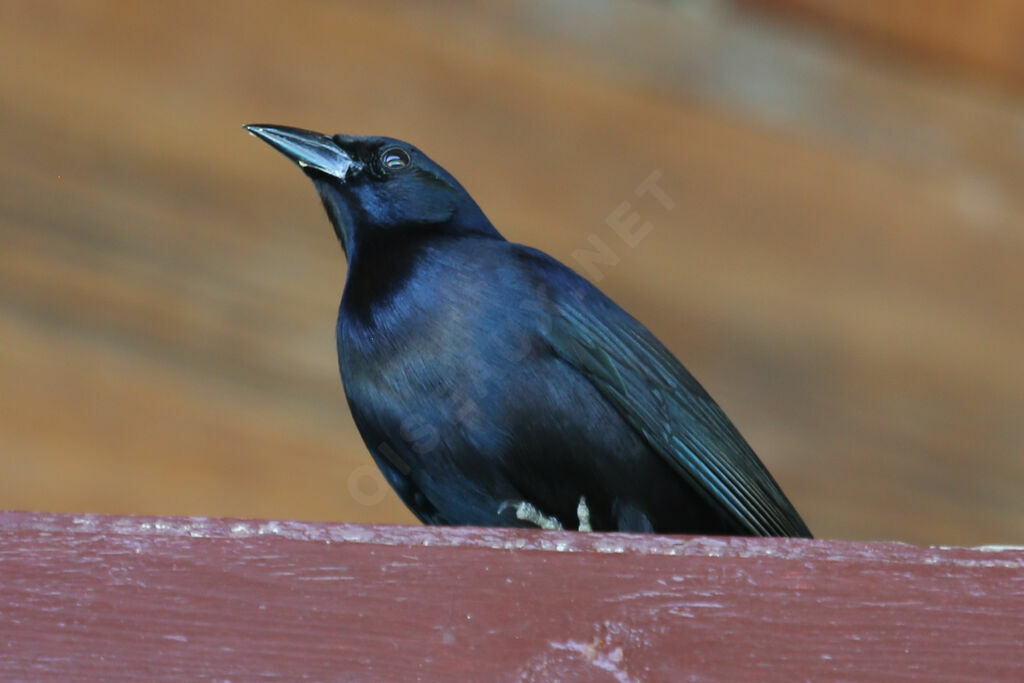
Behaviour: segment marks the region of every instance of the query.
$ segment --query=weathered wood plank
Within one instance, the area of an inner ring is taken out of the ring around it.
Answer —
[[[744,539],[317,524],[293,522],[191,518],[135,518],[0,512],[0,676],[11,679],[113,680],[118,678],[248,680],[262,676],[324,680],[792,680],[823,679],[1021,680],[1024,675],[1024,548],[923,548],[900,544],[763,539]]]

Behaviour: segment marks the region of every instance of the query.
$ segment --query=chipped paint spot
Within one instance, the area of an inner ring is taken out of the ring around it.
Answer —
[[[551,649],[572,651],[581,655],[583,659],[595,667],[609,672],[621,683],[630,683],[636,679],[632,678],[626,670],[621,667],[624,657],[622,646],[613,647],[607,642],[595,637],[591,642],[587,643],[575,640],[570,640],[563,642],[550,642]]]

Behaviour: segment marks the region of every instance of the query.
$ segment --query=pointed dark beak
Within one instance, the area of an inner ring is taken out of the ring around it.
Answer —
[[[362,166],[340,147],[329,137],[320,133],[291,127],[261,124],[251,124],[243,127],[250,133],[266,142],[304,169],[313,168],[344,181],[349,173],[359,170]]]

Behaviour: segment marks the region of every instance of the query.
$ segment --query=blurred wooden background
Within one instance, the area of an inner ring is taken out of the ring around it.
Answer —
[[[336,368],[332,327],[346,266],[311,186],[291,165],[239,129],[249,121],[290,124],[331,132],[393,135],[415,142],[461,179],[508,238],[542,248],[567,262],[595,236],[613,246],[621,262],[602,269],[600,285],[665,340],[733,417],[819,536],[956,544],[1024,542],[1024,77],[1020,3],[993,0],[932,3],[771,0],[660,2],[252,2],[246,3],[8,2],[0,10],[0,508],[393,522],[413,520],[378,478],[348,415]],[[608,215],[625,200],[656,227],[635,249],[623,245],[607,225]],[[654,170],[675,204],[669,211],[633,189]]]

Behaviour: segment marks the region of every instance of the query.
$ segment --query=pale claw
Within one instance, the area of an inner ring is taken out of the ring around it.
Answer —
[[[592,532],[593,530],[590,523],[590,512],[585,500],[585,497],[581,496],[577,508],[577,514],[579,522],[578,531],[583,532]]]

